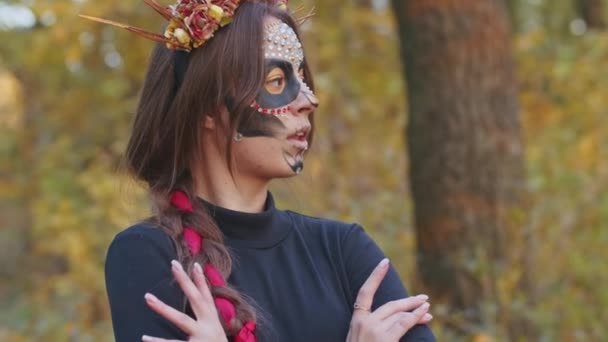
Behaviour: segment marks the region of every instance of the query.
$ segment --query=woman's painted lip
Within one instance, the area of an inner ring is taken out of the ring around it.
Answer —
[[[292,137],[288,138],[288,141],[295,147],[302,150],[307,150],[308,148],[308,141],[304,138],[305,139],[301,139],[296,137]]]

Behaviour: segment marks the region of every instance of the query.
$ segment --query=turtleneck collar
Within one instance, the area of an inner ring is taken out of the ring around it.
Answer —
[[[273,247],[287,237],[293,228],[291,224],[287,221],[288,217],[281,211],[276,208],[272,194],[268,192],[263,211],[258,213],[249,213],[237,211],[217,206],[201,198],[199,198],[206,207],[211,215],[215,220],[230,245],[260,249]]]

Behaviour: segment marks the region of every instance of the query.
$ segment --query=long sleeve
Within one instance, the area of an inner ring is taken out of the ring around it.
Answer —
[[[354,225],[345,238],[343,246],[343,252],[351,293],[351,297],[354,302],[359,290],[372,271],[385,256],[384,254],[374,241],[366,234],[361,226]],[[395,269],[391,266],[388,272],[375,295],[372,307],[373,310],[390,301],[408,297],[407,291],[403,285]],[[409,331],[406,334],[400,341],[403,342],[427,342],[436,341],[428,325],[417,325]]]
[[[187,338],[179,329],[149,308],[144,299],[145,292],[150,292],[167,304],[178,309],[182,307],[184,298],[182,292],[174,281],[170,268],[170,261],[176,257],[170,238],[164,233],[158,229],[139,225],[130,228],[118,235],[109,247],[105,267],[106,285],[111,311],[113,327],[116,341],[121,342],[141,341],[141,336],[145,334],[152,336],[182,340]]]

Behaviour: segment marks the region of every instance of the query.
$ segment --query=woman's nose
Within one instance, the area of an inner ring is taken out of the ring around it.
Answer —
[[[314,111],[318,107],[319,103],[318,99],[306,84],[302,81],[300,91],[295,99],[290,106],[294,115],[299,115],[301,114],[308,115]]]

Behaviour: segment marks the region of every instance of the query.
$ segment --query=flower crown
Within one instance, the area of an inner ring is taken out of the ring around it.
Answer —
[[[109,20],[85,15],[78,15],[84,18],[126,29],[148,39],[165,44],[168,49],[189,51],[202,45],[211,38],[218,29],[229,24],[242,0],[177,0],[176,5],[164,6],[153,0],[142,0],[166,19],[169,23],[163,35],[155,33],[139,28]],[[287,9],[287,0],[278,0],[277,7]],[[313,14],[311,12],[307,17]]]

